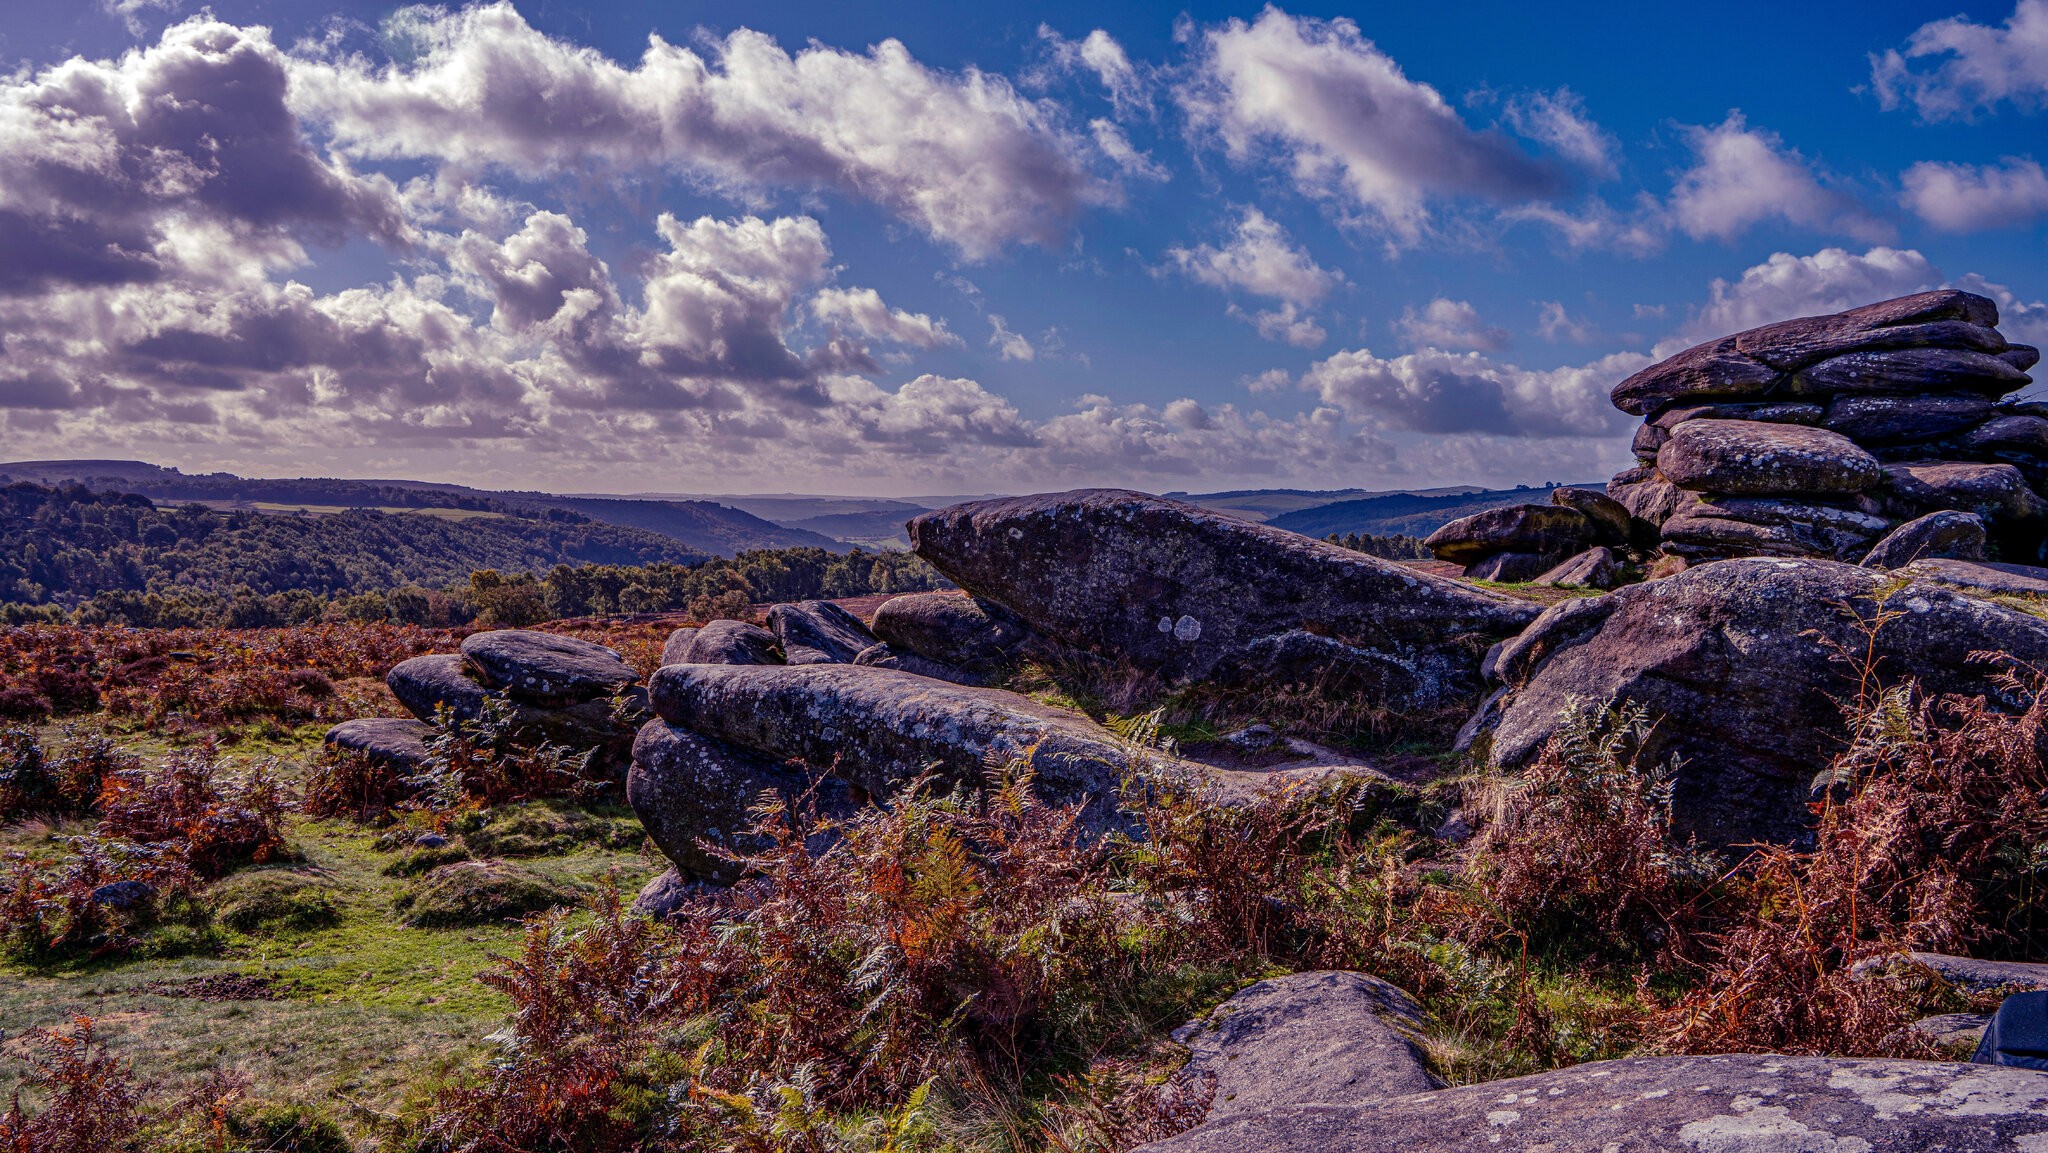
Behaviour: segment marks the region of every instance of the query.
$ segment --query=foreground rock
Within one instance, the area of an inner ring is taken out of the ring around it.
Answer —
[[[1575,702],[1596,709],[1639,703],[1658,719],[1651,754],[1682,758],[1672,803],[1675,828],[1718,847],[1801,838],[1812,776],[1842,746],[1843,726],[1836,698],[1855,689],[1855,671],[1831,659],[1828,642],[1859,652],[1866,642],[1847,606],[1870,618],[1888,574],[1827,561],[1740,559],[1697,566],[1661,580],[1554,606],[1523,634],[1499,648],[1490,671],[1502,688],[1465,735],[1465,744],[1490,729],[1492,762],[1508,770],[1525,764],[1541,751]],[[1926,582],[1891,592],[1887,605],[1900,613],[1877,633],[1875,651],[1886,680],[1914,677],[1930,692],[1988,696],[1996,705],[2015,706],[1994,679],[1997,667],[1970,659],[1974,652],[2002,652],[2036,665],[2048,659],[2048,621]]]
[[[1192,1054],[1179,1076],[1213,1081],[1215,1091],[1205,1120],[1296,1104],[1360,1104],[1438,1087],[1412,1037],[1422,1030],[1422,1011],[1407,993],[1381,980],[1356,972],[1305,972],[1259,982],[1237,993],[1202,1019],[1188,1023],[1172,1035]]]
[[[1884,569],[1900,568],[1922,558],[1944,558],[1982,561],[1985,553],[1986,533],[1982,519],[1973,513],[1941,511],[1912,520],[1894,530],[1878,543],[1862,561],[1863,566]]]
[[[1462,1153],[1487,1149],[1580,1153],[1871,1153],[1878,1150],[2007,1153],[2048,1148],[2048,1075],[2028,1070],[1957,1063],[1743,1056],[1640,1058],[1593,1063],[1538,1075],[1400,1096],[1376,1103],[1294,1106],[1224,1116],[1173,1138],[1140,1147],[1146,1153]]]
[[[969,596],[945,592],[930,592],[893,597],[878,607],[870,627],[875,636],[895,650],[971,673],[988,673],[1016,658],[1028,638],[1028,630],[1001,607]]]
[[[1695,420],[1679,425],[1657,455],[1657,470],[1680,488],[1739,496],[1787,496],[1856,493],[1876,485],[1884,475],[1879,461],[1845,436],[1822,429],[1740,420]]]
[[[1905,566],[1900,575],[1984,594],[2048,598],[2048,568],[1941,558],[1923,558]]]
[[[329,730],[324,739],[326,744],[333,749],[363,754],[373,762],[402,775],[415,775],[429,755],[424,741],[437,733],[433,726],[419,720],[403,718],[362,718],[343,722]]]
[[[527,702],[544,705],[570,705],[622,693],[639,680],[638,674],[612,649],[574,638],[523,630],[498,630],[474,634],[462,641],[461,652],[479,681],[489,688],[502,690]]]
[[[1267,782],[1324,776],[1345,766],[1266,772],[1226,772],[1133,748],[1089,720],[1004,691],[965,687],[884,668],[820,664],[807,666],[751,666],[673,665],[658,670],[651,682],[656,711],[669,724],[776,761],[795,758],[818,770],[829,771],[876,796],[887,797],[906,781],[930,769],[949,782],[981,785],[991,765],[1014,759],[1030,766],[1038,793],[1051,804],[1083,806],[1084,826],[1097,833],[1126,826],[1119,809],[1119,786],[1125,772],[1141,764],[1200,774],[1224,788],[1248,790]]]
[[[511,737],[527,745],[553,744],[579,752],[595,750],[599,764],[616,768],[627,762],[634,733],[649,714],[646,689],[634,684],[617,685],[614,671],[579,682],[560,675],[541,662],[525,667],[502,664],[500,676],[508,686],[501,690],[486,686],[472,660],[460,654],[430,654],[398,663],[386,675],[386,683],[398,700],[421,721],[434,721],[443,707],[452,721],[472,725],[484,716],[486,703],[498,697],[512,705]],[[568,703],[563,700],[585,693],[607,693]],[[494,650],[500,655],[514,650],[510,645]]]
[[[768,621],[780,644],[786,663],[793,665],[825,663],[851,664],[858,654],[877,643],[875,636],[847,610],[828,601],[811,600],[774,605],[768,612]]]
[[[756,854],[769,846],[766,840],[749,833],[758,820],[750,810],[765,799],[791,806],[812,791],[809,774],[656,719],[643,726],[634,743],[626,787],[627,799],[652,840],[685,877],[728,884],[742,876],[743,866],[728,857]],[[842,816],[848,809],[844,786],[820,788],[816,798],[824,807],[823,816]]]
[[[681,646],[664,647],[663,664],[705,664],[764,665],[784,663],[777,638],[772,632],[749,623],[730,620],[715,620],[696,630]]]
[[[969,503],[920,515],[907,525],[915,552],[963,587],[1008,609],[1035,632],[1063,644],[1183,681],[1219,675],[1262,675],[1262,647],[1289,633],[1310,632],[1352,653],[1361,691],[1391,704],[1428,705],[1454,700],[1470,689],[1486,639],[1512,634],[1533,617],[1533,606],[1321,542],[1166,499],[1120,490],[1079,491]]]

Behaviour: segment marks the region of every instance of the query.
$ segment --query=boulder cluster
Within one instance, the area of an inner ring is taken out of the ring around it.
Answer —
[[[2009,562],[2039,563],[2048,504],[2038,493],[2048,485],[2048,406],[2005,398],[2028,385],[2039,351],[2004,340],[1994,302],[1969,293],[1941,289],[1827,315],[1769,324],[1691,348],[1625,379],[1612,392],[1618,409],[1645,418],[1633,441],[1638,465],[1614,477],[1607,492],[1639,519],[1657,527],[1657,548],[1688,563],[1754,555],[1815,557],[1893,568],[1923,556],[1982,559],[1988,546]],[[1914,530],[1894,543],[1885,538],[1910,523]]]
[[[1550,505],[1526,504],[1501,507],[1449,522],[1424,541],[1438,559],[1462,564],[1466,579],[1608,589],[1622,581],[1626,565],[1654,542],[1657,528],[1634,517],[1620,502],[1588,489],[1560,488],[1553,491]]]

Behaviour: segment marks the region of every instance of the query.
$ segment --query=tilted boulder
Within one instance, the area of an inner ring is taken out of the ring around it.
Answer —
[[[1622,559],[1612,550],[1604,546],[1596,546],[1565,561],[1534,578],[1534,583],[1553,586],[1570,586],[1604,590],[1613,588],[1620,583],[1623,573]]]
[[[1680,488],[1730,495],[1775,496],[1855,494],[1878,484],[1885,476],[1878,460],[1845,436],[1817,428],[1751,421],[1703,420],[1679,424],[1657,455],[1657,472]]]
[[[1891,526],[1884,517],[1859,510],[1784,498],[1723,496],[1682,492],[1672,513],[1661,526],[1664,551],[1693,561],[1742,556],[1811,556],[1850,561],[1858,560]]]
[[[1236,993],[1208,1014],[1177,1029],[1172,1037],[1188,1049],[1191,1057],[1176,1076],[1213,1081],[1214,1093],[1204,1120],[1303,1103],[1342,1105],[1365,1103],[1437,1088],[1440,1083],[1429,1073],[1416,1040],[1423,1028],[1423,1012],[1408,993],[1378,978],[1352,971],[1317,971],[1262,980]]]
[[[1594,540],[1610,546],[1628,545],[1640,537],[1642,527],[1626,507],[1603,492],[1581,488],[1562,487],[1552,491],[1551,500],[1554,505],[1572,509],[1584,515],[1591,524]]]
[[[1589,1063],[1539,1074],[1344,1105],[1303,1104],[1224,1116],[1172,1138],[1142,1146],[1135,1153],[1462,1153],[1493,1149],[1528,1153],[1871,1153],[1882,1150],[2003,1153],[2048,1147],[2048,1077],[2032,1070],[1961,1063],[1758,1055],[1631,1058]]]
[[[915,552],[961,586],[1010,610],[1042,637],[1184,681],[1242,669],[1250,646],[1291,631],[1310,629],[1349,648],[1379,671],[1363,691],[1387,703],[1425,704],[1457,699],[1469,691],[1484,638],[1511,634],[1533,617],[1531,605],[1305,537],[1158,497],[1118,490],[1081,491],[969,503],[922,514],[907,525]]]
[[[527,630],[496,630],[473,634],[462,641],[461,652],[479,681],[489,688],[501,690],[521,700],[542,705],[570,705],[619,694],[638,682],[640,677],[615,650],[579,639]]]
[[[460,654],[430,654],[398,663],[386,676],[387,685],[404,706],[422,721],[433,721],[442,706],[456,722],[473,723],[483,716],[486,702],[501,696],[513,705],[513,737],[530,745],[554,744],[578,751],[597,749],[603,762],[617,766],[626,760],[635,729],[649,716],[646,689],[635,684],[620,693],[618,702],[608,696],[570,705],[550,706],[520,700],[517,696],[487,688],[476,677],[472,665]]]
[[[962,670],[988,672],[1015,658],[1028,636],[1028,629],[999,606],[969,596],[948,592],[925,592],[893,597],[877,608],[870,629],[877,638],[899,651]]]
[[[414,775],[429,757],[425,741],[437,733],[431,724],[411,718],[360,718],[339,723],[325,734],[324,743],[334,749],[362,754],[374,762],[400,774]]]
[[[1987,537],[1983,520],[1970,512],[1941,511],[1926,515],[1900,526],[1880,541],[1862,561],[1864,567],[1887,569],[1901,568],[1921,558],[1946,558],[1980,560],[1984,558]]]
[[[2048,502],[2034,492],[2018,469],[2009,464],[1935,460],[1897,463],[1885,466],[1886,480],[1882,498],[1889,504],[1916,516],[1927,511],[1950,510],[1972,513],[1991,523],[2048,518]]]
[[[768,840],[751,832],[758,818],[749,810],[766,795],[789,807],[810,794],[819,816],[844,816],[852,807],[843,782],[820,782],[815,792],[807,774],[784,764],[655,719],[643,726],[634,741],[626,788],[627,799],[652,840],[686,878],[728,884],[742,876],[744,866],[726,857],[757,854],[768,847]]]
[[[787,664],[851,663],[859,653],[877,643],[876,638],[855,616],[840,606],[822,599],[774,605],[768,612],[769,627],[775,632]]]
[[[1537,553],[1504,552],[1491,555],[1467,565],[1461,575],[1468,580],[1504,583],[1520,583],[1532,581],[1555,567],[1558,562],[1558,554],[1551,552]]]
[[[697,631],[672,659],[665,649],[664,664],[772,665],[785,663],[775,634],[754,624],[733,620],[713,620]]]
[[[660,662],[662,664],[683,663],[684,658],[700,629],[696,626],[685,626],[674,630],[665,641]]]
[[[1562,557],[1579,551],[1592,542],[1595,534],[1594,521],[1580,510],[1558,504],[1547,505],[1524,504],[1491,509],[1446,523],[1423,541],[1436,558],[1454,563],[1470,565],[1501,553],[1516,553]]]
[[[858,666],[895,670],[953,683],[973,686],[987,683],[987,676],[923,657],[913,652],[902,652],[885,642],[873,645],[856,656],[852,663]]]
[[[1884,605],[1899,612],[1867,642],[1856,614],[1874,619],[1877,597],[1897,575],[1826,561],[1747,558],[1695,566],[1663,579],[1553,606],[1535,624],[1497,650],[1488,667],[1501,688],[1464,735],[1464,744],[1490,730],[1492,764],[1507,771],[1526,765],[1557,732],[1574,704],[1594,709],[1637,703],[1657,719],[1650,756],[1681,758],[1672,801],[1674,827],[1713,846],[1796,841],[1804,835],[1812,778],[1845,743],[1844,723],[1837,700],[1856,690],[1856,671],[1833,658],[1837,651],[1861,652],[1871,643],[1881,677],[1916,678],[1928,692],[1987,696],[1996,708],[2016,706],[1996,680],[1997,666],[1971,659],[1974,652],[2002,652],[2037,666],[2048,659],[2048,620],[1918,580],[1890,591]]]
[[[2011,347],[1996,330],[1997,307],[1990,299],[1955,290],[1936,290],[1824,316],[1801,318],[1764,326],[1698,345],[1634,374],[1614,387],[1611,400],[1622,411],[1642,417],[1674,403],[1706,401],[1795,400],[1809,395],[1868,390],[1904,393],[1939,391],[1947,384],[1960,384],[1991,395],[2008,392],[2027,383],[2023,372],[1997,356]]]

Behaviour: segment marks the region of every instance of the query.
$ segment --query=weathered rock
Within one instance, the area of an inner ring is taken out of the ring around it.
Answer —
[[[1788,384],[1795,395],[1831,395],[1841,393],[1904,394],[1966,389],[1992,398],[2018,389],[2031,382],[2028,377],[1995,354],[1956,348],[1913,348],[1879,352],[1854,352],[1829,359],[1795,373]]]
[[[131,879],[111,882],[97,886],[89,893],[89,901],[95,905],[122,911],[142,908],[153,902],[157,894],[156,888],[148,882]]]
[[[665,650],[664,664],[772,665],[784,663],[776,636],[767,630],[745,622],[729,620],[714,620],[702,627],[672,660]]]
[[[1912,563],[1901,570],[1901,575],[1983,594],[2040,597],[2048,597],[2048,568],[1989,562],[1977,562],[1954,559],[1926,558]]]
[[[829,663],[849,664],[863,650],[877,643],[876,638],[852,613],[829,601],[811,600],[801,602],[775,605],[769,611],[767,621],[779,640],[787,664],[794,665]]]
[[[707,891],[705,882],[686,880],[673,866],[653,878],[640,889],[631,906],[631,911],[638,915],[661,921],[671,919],[694,899]]]
[[[1578,509],[1559,505],[1524,504],[1497,508],[1454,520],[1436,530],[1423,542],[1438,559],[1469,565],[1501,553],[1545,554],[1555,557],[1573,554],[1592,542],[1595,528],[1591,519]]]
[[[1963,1013],[1952,1013],[1926,1017],[1915,1021],[1908,1027],[1912,1032],[1932,1042],[1944,1050],[1975,1049],[1991,1019],[1989,1014]]]
[[[1994,412],[1991,401],[1981,396],[1964,394],[1921,396],[1844,395],[1833,399],[1820,426],[1863,444],[1925,440],[1946,436],[1972,427],[1990,418]]]
[[[556,708],[513,700],[512,735],[528,744],[555,744],[575,750],[598,749],[607,764],[624,763],[635,730],[649,715],[647,691],[636,684],[623,690],[617,707],[609,697]],[[435,719],[437,706],[446,705],[453,721],[473,724],[483,715],[485,703],[499,694],[482,686],[473,676],[468,661],[456,654],[435,654],[404,660],[389,671],[385,680],[395,696],[423,722]]]
[[[665,641],[660,661],[663,665],[682,662],[699,630],[697,626],[686,626],[674,630]]]
[[[485,687],[503,691],[520,700],[548,706],[570,705],[618,694],[640,680],[638,675],[615,650],[579,639],[525,630],[497,630],[473,634],[462,641],[461,651]]]
[[[870,646],[857,655],[852,663],[857,666],[895,670],[929,678],[965,685],[978,685],[988,683],[985,676],[929,659],[910,652],[899,652],[886,642]]]
[[[1661,411],[1645,423],[1667,431],[1680,423],[1700,419],[1737,420],[1812,425],[1820,424],[1827,409],[1820,403],[1797,401],[1780,401],[1756,403],[1679,405]]]
[[[1533,553],[1519,552],[1502,552],[1485,557],[1466,566],[1462,575],[1469,580],[1486,581],[1502,583],[1519,583],[1533,580],[1559,564],[1559,554],[1554,552]]]
[[[1712,420],[1679,424],[1658,454],[1657,471],[1680,488],[1731,495],[1770,496],[1854,494],[1877,484],[1884,475],[1878,460],[1844,436],[1821,429],[1761,422]]]
[[[914,654],[943,665],[973,671],[988,672],[1013,659],[1028,636],[1028,629],[999,606],[952,592],[927,592],[894,597],[883,603],[876,611],[870,628],[874,635],[900,653]]]
[[[2009,347],[1996,330],[1997,306],[1986,298],[1954,290],[1940,290],[1899,298],[1839,313],[1775,323],[1698,345],[1636,373],[1616,386],[1611,399],[1621,411],[1640,416],[1679,402],[1701,400],[1795,399],[1807,391],[1831,391],[1796,379],[1797,371],[1830,359],[1879,350],[1959,349],[1987,355],[2005,352]],[[1917,386],[1894,391],[1933,391]]]
[[[1603,544],[1618,546],[1630,544],[1639,533],[1638,522],[1626,506],[1602,492],[1580,488],[1559,488],[1552,491],[1552,504],[1573,509],[1586,517],[1593,526],[1595,540]]]
[[[2048,453],[2048,418],[2029,415],[2004,415],[1989,420],[1959,438],[1962,447],[1976,453],[1997,454],[2015,451],[2035,455]]]
[[[2040,359],[2039,349],[2031,345],[2013,344],[1997,355],[2013,367],[2023,372],[2029,371],[2039,363]]]
[[[1908,962],[1932,971],[1950,984],[1968,992],[1977,993],[1999,990],[2048,989],[2048,963],[2037,963],[1987,960],[1926,952],[1911,952],[1904,955]]]
[[[1610,549],[1604,546],[1597,546],[1564,561],[1534,579],[1537,584],[1555,586],[1572,586],[1604,590],[1614,588],[1621,580],[1624,571],[1621,559]]]
[[[1319,971],[1262,980],[1238,992],[1207,1015],[1178,1028],[1172,1038],[1189,1049],[1190,1057],[1177,1076],[1213,1081],[1215,1091],[1204,1121],[1294,1104],[1360,1104],[1437,1088],[1414,1039],[1423,1027],[1422,1010],[1408,994],[1383,980],[1357,972]]]
[[[1802,837],[1813,775],[1842,745],[1844,732],[1836,697],[1854,686],[1824,641],[1861,651],[1867,641],[1847,607],[1871,615],[1879,589],[1898,576],[1826,561],[1748,558],[1695,566],[1668,578],[1554,605],[1531,627],[1502,646],[1491,667],[1504,692],[1479,732],[1492,728],[1491,760],[1504,770],[1524,766],[1555,734],[1573,702],[1596,710],[1633,702],[1660,719],[1649,755],[1681,757],[1672,804],[1674,827],[1717,847]],[[2048,659],[2048,620],[1917,580],[1891,592],[1887,605],[1902,611],[1876,634],[1874,654],[1887,678],[1914,677],[1930,692],[1986,696],[1996,708],[2017,705],[1995,679],[1996,669],[1970,659],[1974,652],[2000,651],[2036,665]]]
[[[1991,523],[2048,517],[2048,503],[2034,492],[2018,469],[2009,464],[1956,461],[1917,461],[1886,465],[1885,495],[1888,502],[1915,511],[1945,509],[1972,513]]]
[[[1715,559],[1738,556],[1811,556],[1852,561],[1861,558],[1891,525],[1882,517],[1852,509],[1769,497],[1708,497],[1685,492],[1675,513],[1662,525],[1663,545],[1668,552],[1694,559]]]
[[[1083,491],[971,503],[920,515],[907,526],[916,552],[959,585],[1012,611],[1040,636],[1181,680],[1201,678],[1241,662],[1253,643],[1304,627],[1380,657],[1390,672],[1373,695],[1390,704],[1436,703],[1467,693],[1485,640],[1514,632],[1532,616],[1528,604],[1305,537],[1164,499],[1116,490]]]
[[[332,748],[363,754],[372,761],[404,775],[414,774],[427,759],[428,751],[424,742],[436,732],[433,726],[422,721],[408,718],[361,718],[340,723],[329,730],[323,741]]]
[[[1962,1063],[1789,1057],[1765,1054],[1625,1059],[1590,1063],[1536,1075],[1393,1097],[1380,1102],[1349,1105],[1299,1105],[1225,1116],[1172,1138],[1139,1147],[1142,1153],[1462,1153],[1491,1149],[1528,1153],[1918,1153],[2013,1153],[2048,1145],[2048,1077],[2030,1070]]]
[[[466,661],[458,654],[429,654],[403,661],[391,668],[386,677],[386,685],[402,704],[423,722],[433,720],[438,706],[445,705],[456,720],[473,721],[481,715],[491,692],[474,678]]]
[[[811,784],[806,774],[770,759],[656,719],[643,726],[634,742],[626,787],[627,800],[656,844],[686,877],[727,884],[743,874],[742,865],[722,858],[718,851],[744,855],[766,849],[769,841],[748,832],[756,822],[749,810],[768,792],[787,802],[803,796]],[[837,798],[844,795],[843,785],[827,791]]]
[[[1971,512],[1941,511],[1923,516],[1900,526],[1881,540],[1862,561],[1864,567],[1895,570],[1924,557],[1943,557],[1970,560],[1984,559],[1987,536],[1983,520]]]
[[[1608,494],[1640,521],[1652,527],[1659,527],[1676,511],[1684,492],[1650,468],[1640,476],[1630,475],[1637,470],[1617,476],[1608,486]]]
[[[677,665],[658,670],[651,683],[658,713],[671,724],[779,760],[796,758],[819,770],[828,770],[876,796],[888,796],[907,780],[929,770],[954,783],[983,784],[990,765],[1014,759],[1031,767],[1039,793],[1053,804],[1083,804],[1085,825],[1097,832],[1125,826],[1117,810],[1119,781],[1128,769],[1142,762],[1200,774],[1227,790],[1268,781],[1297,779],[1286,772],[1227,774],[1127,745],[1093,722],[1004,691],[961,686],[898,671],[846,665],[766,667]]]
[[[1631,443],[1631,451],[1640,462],[1654,464],[1657,452],[1669,439],[1669,430],[1647,423],[1637,427]]]

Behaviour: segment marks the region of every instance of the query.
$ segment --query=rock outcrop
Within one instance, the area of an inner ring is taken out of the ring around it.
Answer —
[[[1693,562],[1750,555],[1801,556],[1856,561],[1899,524],[1939,511],[1969,512],[1983,518],[1990,541],[2008,560],[2040,561],[2048,512],[2036,490],[2048,481],[2048,420],[2029,404],[1998,399],[2028,385],[2037,350],[2004,341],[1993,301],[1956,290],[1938,290],[1823,316],[1763,326],[1688,349],[1619,383],[1612,393],[1616,406],[1646,419],[1633,444],[1640,465],[1614,477],[1607,490],[1637,517],[1657,527],[1661,551]]]
[[[1139,1147],[1145,1153],[1459,1153],[1491,1149],[1569,1153],[1866,1153],[1879,1150],[1941,1150],[1947,1153],[2003,1153],[2048,1147],[2048,1076],[2029,1070],[1959,1063],[1733,1055],[1639,1058],[1591,1063],[1537,1075],[1392,1097],[1383,1101],[1346,1105],[1303,1104],[1224,1116],[1175,1137]]]
[[[870,627],[875,637],[897,651],[972,673],[987,673],[1017,658],[1029,637],[1029,630],[1000,606],[970,596],[946,592],[930,592],[893,597],[878,607]]]
[[[826,663],[850,664],[863,651],[877,643],[876,637],[850,612],[828,601],[811,600],[772,606],[768,613],[769,627],[773,630],[788,665],[804,665]]]
[[[1556,733],[1572,704],[1598,709],[1633,702],[1659,718],[1651,755],[1681,758],[1672,804],[1675,828],[1718,847],[1801,838],[1812,777],[1839,746],[1842,725],[1837,698],[1855,688],[1854,671],[1835,659],[1829,643],[1860,653],[1867,642],[1851,609],[1871,619],[1889,578],[1872,570],[1827,561],[1750,558],[1698,566],[1671,577],[1553,606],[1530,628],[1498,649],[1488,664],[1499,689],[1464,735],[1464,744],[1489,733],[1492,763],[1508,770],[1528,763]],[[2003,652],[2037,665],[2048,659],[2048,620],[1917,580],[1890,592],[1886,607],[1899,613],[1876,632],[1874,651],[1883,675],[1917,678],[1928,691],[1988,696],[1995,705],[2014,706],[1994,678],[1996,667],[1971,659],[1974,652]]]
[[[1180,680],[1262,675],[1272,643],[1287,634],[1307,632],[1345,650],[1363,691],[1395,707],[1452,701],[1470,690],[1485,640],[1513,633],[1533,616],[1530,605],[1304,537],[1145,494],[1114,490],[1080,491],[968,503],[919,515],[907,525],[914,551],[964,588],[1005,608],[1045,639]]]
[[[361,718],[340,723],[325,733],[324,743],[332,749],[359,754],[399,775],[415,775],[427,759],[429,753],[424,741],[436,733],[432,725],[411,718]]]
[[[626,798],[654,842],[685,877],[730,884],[745,872],[731,857],[758,853],[768,845],[749,833],[757,821],[750,809],[767,795],[789,806],[812,791],[809,775],[788,765],[655,719],[643,726],[634,742],[626,787]],[[844,783],[821,782],[812,799],[822,817],[843,816],[851,807]]]
[[[1205,1016],[1177,1029],[1172,1038],[1188,1048],[1191,1057],[1177,1075],[1212,1082],[1215,1089],[1204,1120],[1304,1103],[1343,1105],[1367,1103],[1438,1087],[1414,1038],[1423,1028],[1422,1010],[1406,992],[1382,980],[1357,972],[1326,971],[1300,973],[1261,981],[1243,989]]]
[[[1605,582],[1591,587],[1610,587],[1623,575],[1624,554],[1638,552],[1645,541],[1655,544],[1656,530],[1619,501],[1592,490],[1561,488],[1552,491],[1550,505],[1524,504],[1487,510],[1443,525],[1423,542],[1436,558],[1463,565],[1466,579],[1504,582],[1587,583],[1583,578],[1596,577]],[[1575,581],[1549,579],[1549,574],[1579,558],[1587,558],[1577,567]],[[1612,560],[1611,571],[1602,566]]]
[[[784,660],[776,635],[756,625],[732,620],[714,620],[696,630],[681,646],[664,647],[663,664],[708,664],[759,665],[782,664]]]

